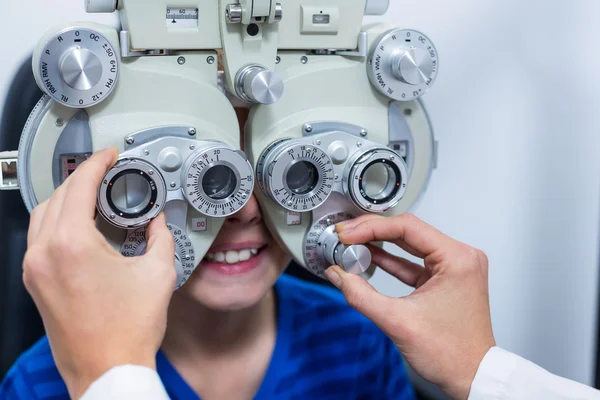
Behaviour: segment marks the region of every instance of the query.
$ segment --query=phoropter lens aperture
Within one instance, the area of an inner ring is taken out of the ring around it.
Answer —
[[[306,161],[299,161],[292,165],[287,172],[286,181],[288,188],[294,193],[298,195],[306,195],[315,189],[319,182],[319,173],[317,168],[313,163]]]
[[[202,179],[202,189],[211,199],[218,200],[222,200],[228,198],[235,192],[237,185],[237,179],[235,173],[230,167],[221,164],[214,166],[207,170]]]

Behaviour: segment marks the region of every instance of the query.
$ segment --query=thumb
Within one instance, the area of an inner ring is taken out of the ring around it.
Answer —
[[[166,224],[166,218],[164,213],[162,213],[152,221],[149,225],[146,232],[147,245],[146,252],[146,256],[166,262],[169,262],[169,265],[174,263],[175,242],[171,233]]]
[[[381,294],[376,289],[360,276],[348,273],[338,266],[333,266],[325,272],[327,277],[334,285],[340,289],[349,305],[368,318],[383,330],[387,335],[392,334],[389,330],[391,327],[392,321],[398,319],[393,316],[400,311],[395,309],[401,305],[395,299]]]

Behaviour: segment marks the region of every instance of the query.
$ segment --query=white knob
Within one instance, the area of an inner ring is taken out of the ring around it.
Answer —
[[[389,0],[367,0],[365,8],[365,15],[372,16],[377,16],[384,15],[387,11],[389,7]]]
[[[84,0],[86,12],[91,13],[111,13],[117,10],[117,0]]]

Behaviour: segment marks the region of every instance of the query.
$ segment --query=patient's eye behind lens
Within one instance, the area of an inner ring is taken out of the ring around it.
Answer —
[[[209,169],[204,176],[202,180],[202,189],[209,197],[215,200],[219,200],[226,199],[234,193],[237,185],[237,180],[235,174],[232,169],[224,165],[218,165]]]
[[[307,194],[314,190],[318,183],[319,175],[317,168],[315,165],[306,161],[300,161],[291,166],[286,177],[286,182],[290,190],[294,193],[300,195]]]

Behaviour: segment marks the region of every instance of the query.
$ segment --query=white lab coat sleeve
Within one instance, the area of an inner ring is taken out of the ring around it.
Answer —
[[[152,369],[146,367],[130,365],[125,365],[112,368],[91,384],[80,400],[104,400],[108,399],[115,400],[169,400],[169,397],[165,389],[157,372]]]
[[[472,384],[468,400],[531,400],[535,399],[546,400],[557,400],[600,399],[600,392],[582,384],[562,378],[552,374],[533,363],[497,347],[493,347],[487,353],[481,363]]]

